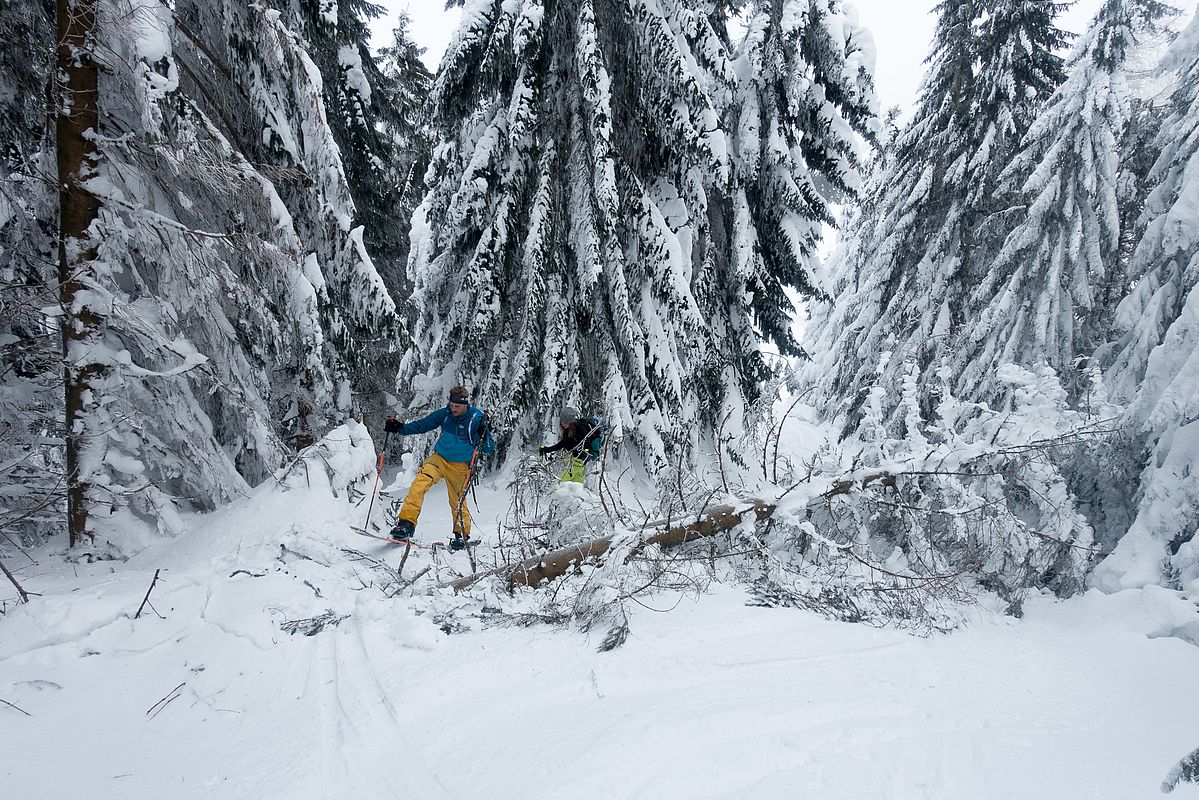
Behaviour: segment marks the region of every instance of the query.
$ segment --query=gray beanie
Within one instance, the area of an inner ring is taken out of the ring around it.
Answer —
[[[575,408],[568,406],[564,406],[559,413],[559,423],[563,425],[569,425],[575,423],[579,416],[579,412]]]

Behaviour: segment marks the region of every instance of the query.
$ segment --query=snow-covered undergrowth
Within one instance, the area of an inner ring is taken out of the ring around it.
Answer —
[[[786,554],[784,527],[741,525],[729,535],[687,546],[682,557],[653,549],[634,553],[629,524],[608,522],[585,489],[553,488],[545,505],[593,534],[616,533],[607,559],[536,590],[483,579],[462,593],[433,588],[471,572],[470,555],[431,548],[404,548],[352,534],[365,515],[375,459],[364,428],[341,427],[245,500],[197,520],[187,535],[152,546],[124,562],[66,563],[61,552],[43,551],[17,576],[34,596],[28,604],[6,602],[0,620],[0,780],[8,797],[212,798],[719,797],[1126,798],[1150,796],[1198,741],[1199,613],[1181,594],[1154,587],[1111,595],[1089,592],[1066,602],[1031,590],[1019,621],[982,593],[969,605],[946,603],[958,630],[935,636],[839,621],[816,601],[838,591],[829,570],[804,570]],[[474,515],[479,570],[514,556],[511,474],[482,484]],[[427,544],[449,528],[444,492],[435,488],[426,503],[417,535]],[[784,569],[792,579],[809,581],[808,604],[771,599],[761,578]],[[525,547],[564,529],[564,523],[526,532]],[[1199,798],[1199,786],[1183,782],[1173,796]],[[621,646],[600,653],[616,630]]]

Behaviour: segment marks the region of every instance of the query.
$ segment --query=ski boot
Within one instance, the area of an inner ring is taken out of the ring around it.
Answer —
[[[465,549],[467,545],[467,539],[460,534],[455,534],[449,543],[449,549],[456,551],[459,551]]]
[[[396,524],[389,534],[390,538],[403,541],[409,539],[413,536],[415,528],[415,524],[407,520],[399,519]]]

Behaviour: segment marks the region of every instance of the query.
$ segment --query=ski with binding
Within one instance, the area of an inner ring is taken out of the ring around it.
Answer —
[[[410,544],[415,547],[421,548],[434,547],[440,545],[444,546],[444,542],[436,541],[429,543],[422,542],[411,539],[397,539],[387,536],[369,531],[360,527],[351,525],[349,526],[352,531],[360,535],[395,544]]]

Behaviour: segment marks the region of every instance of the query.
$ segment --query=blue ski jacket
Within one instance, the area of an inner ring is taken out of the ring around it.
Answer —
[[[426,433],[441,427],[441,433],[433,449],[448,462],[469,463],[476,448],[486,455],[492,453],[495,446],[484,412],[470,404],[464,414],[458,417],[453,416],[448,406],[435,410],[421,419],[405,423],[400,431],[402,435]]]

